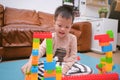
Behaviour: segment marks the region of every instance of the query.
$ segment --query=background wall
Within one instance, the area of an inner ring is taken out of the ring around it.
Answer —
[[[62,0],[0,0],[0,4],[2,4],[7,7],[10,7],[24,9],[30,9],[40,11],[49,12],[47,13],[52,13],[53,14],[55,10],[58,6],[62,5]],[[79,2],[80,6],[80,14],[83,16],[95,17],[99,17],[99,16],[97,12],[98,12],[98,8],[96,7],[86,6],[86,0],[80,0],[80,4]],[[79,0],[75,0],[77,1]]]
[[[0,0],[0,4],[3,4],[4,6],[16,8],[23,9],[31,9],[39,11],[49,12],[50,13],[54,13],[54,12],[56,8],[57,7],[61,5],[62,5],[62,0]]]

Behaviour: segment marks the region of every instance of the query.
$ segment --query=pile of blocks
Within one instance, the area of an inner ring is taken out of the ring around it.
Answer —
[[[96,67],[98,68],[99,72],[100,73],[104,73],[112,71],[113,67],[113,63],[112,54],[113,56],[112,49],[112,44],[109,42],[114,40],[113,35],[113,34],[112,30],[109,30],[109,32],[108,30],[106,34],[97,35],[95,36],[95,40],[99,40],[99,45],[101,46],[102,50],[102,52],[106,54],[106,56],[101,58],[100,61],[100,62]]]
[[[38,80],[38,66],[39,58],[38,60],[39,49],[40,43],[40,39],[46,39],[46,60],[44,62],[44,78],[43,76],[42,80],[61,80],[62,78],[62,70],[61,66],[56,66],[56,62],[57,61],[53,60],[53,48],[52,44],[53,46],[52,39],[52,34],[49,32],[34,32],[33,37],[33,43],[32,58],[32,67],[30,73],[27,73],[25,79],[26,80]]]

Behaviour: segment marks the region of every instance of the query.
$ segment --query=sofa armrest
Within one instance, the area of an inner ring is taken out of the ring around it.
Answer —
[[[80,36],[78,37],[77,38],[78,42],[77,46],[78,44],[78,51],[89,51],[91,47],[91,36],[92,32],[91,27],[91,23],[89,22],[76,22],[78,23],[74,23],[72,27],[72,29],[79,30],[77,31],[81,32]]]

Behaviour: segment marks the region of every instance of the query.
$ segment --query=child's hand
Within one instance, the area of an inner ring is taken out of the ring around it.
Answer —
[[[32,65],[31,66],[31,62],[28,62],[22,66],[21,69],[21,70],[24,74],[29,73]]]

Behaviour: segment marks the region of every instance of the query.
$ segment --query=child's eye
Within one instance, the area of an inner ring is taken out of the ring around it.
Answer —
[[[63,27],[60,25],[58,25],[58,27]]]
[[[66,26],[66,28],[69,28],[69,26]]]

